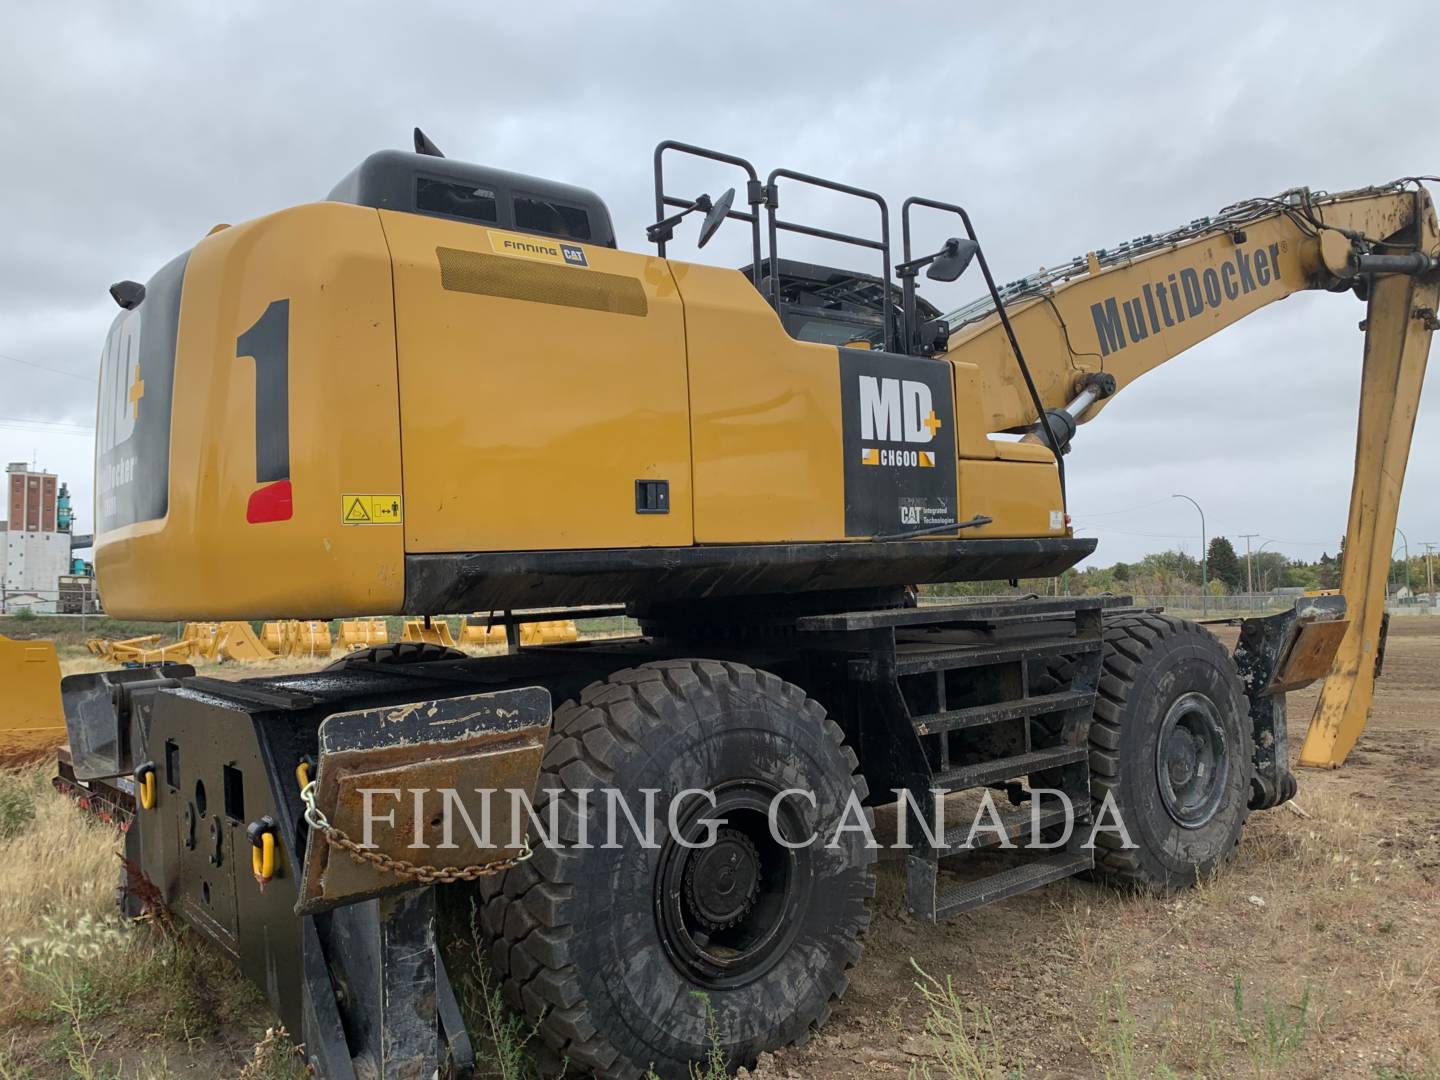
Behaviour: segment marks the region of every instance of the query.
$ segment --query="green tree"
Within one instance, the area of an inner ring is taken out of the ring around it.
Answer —
[[[1281,553],[1271,551],[1257,552],[1254,557],[1254,587],[1257,592],[1266,592],[1282,586],[1294,585],[1286,579],[1291,568],[1289,560]]]
[[[1322,554],[1316,568],[1316,575],[1317,587],[1324,589],[1339,588],[1342,564],[1340,559],[1329,556],[1328,552]]]
[[[1183,591],[1178,585],[1199,585],[1201,579],[1200,562],[1181,552],[1169,550],[1145,555],[1138,565],[1132,566],[1132,580],[1138,580],[1137,587],[1146,592],[1165,593]]]
[[[1244,588],[1245,580],[1244,568],[1240,562],[1232,544],[1226,537],[1218,536],[1211,540],[1208,552],[1208,569],[1210,581],[1223,583],[1230,591],[1238,591]]]

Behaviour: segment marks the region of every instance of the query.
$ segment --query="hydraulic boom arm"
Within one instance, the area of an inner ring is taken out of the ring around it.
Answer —
[[[1370,708],[1392,540],[1428,350],[1440,297],[1440,236],[1430,195],[1419,183],[1402,181],[1383,187],[1319,196],[1301,188],[1276,198],[1250,200],[1170,233],[1143,237],[1110,251],[1103,250],[1004,287],[1001,297],[1057,440],[1067,445],[1078,424],[1094,419],[1114,391],[1265,305],[1303,289],[1353,290],[1368,302],[1359,420],[1342,583],[1351,621],[1302,747],[1302,764],[1334,767],[1342,763],[1364,728]],[[984,411],[992,431],[1043,432],[1007,337],[988,298],[950,314],[948,357],[979,367]]]

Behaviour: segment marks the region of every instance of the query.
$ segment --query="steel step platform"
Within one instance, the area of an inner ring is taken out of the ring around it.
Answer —
[[[1093,851],[1073,852],[1065,851],[1018,865],[988,876],[965,882],[942,883],[937,894],[933,916],[936,921],[949,918],[999,900],[1014,896],[1093,868],[1094,862]]]
[[[903,676],[1014,662],[1029,658],[1036,659],[1060,655],[1078,655],[1098,651],[1103,643],[1097,638],[1066,636],[1015,641],[1001,644],[956,645],[907,642],[895,645],[894,675]],[[881,668],[873,657],[851,660],[849,670],[850,678],[871,682],[881,677]]]
[[[1053,712],[1057,712],[1091,705],[1095,695],[1089,692],[1061,692],[915,716],[913,720],[916,732],[921,735],[934,735]]]
[[[949,792],[959,791],[1028,776],[1036,772],[1088,761],[1089,748],[1066,745],[1031,751],[1021,754],[960,767],[936,774],[931,779],[931,787]]]
[[[940,860],[960,858],[971,852],[1000,846],[1000,838],[992,828],[983,827],[976,837],[974,844],[968,848],[963,846],[969,837],[973,822],[965,822],[947,828],[943,836],[944,847],[935,852]],[[1011,844],[1022,847],[1031,840],[1031,810],[1028,806],[1013,812],[1000,815],[1000,822]],[[1066,823],[1067,814],[1063,805],[1041,811],[1039,823],[1040,831]],[[1089,807],[1076,807],[1077,823],[1081,814],[1088,819]]]

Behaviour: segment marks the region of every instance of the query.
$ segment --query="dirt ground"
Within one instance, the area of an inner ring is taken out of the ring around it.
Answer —
[[[1386,664],[1368,730],[1341,771],[1302,770],[1295,806],[1252,815],[1235,859],[1214,881],[1172,898],[1121,895],[1087,882],[1066,881],[931,928],[905,917],[898,866],[884,872],[870,937],[848,994],[809,1046],[762,1061],[761,1077],[982,1076],[1068,1077],[1233,1076],[1440,1077],[1440,619],[1393,619]],[[930,976],[953,983],[959,1009],[927,1009],[913,960]],[[1317,688],[1290,694],[1292,745],[1298,745],[1315,704]],[[1220,634],[1232,646],[1236,631],[1221,627]]]
[[[807,1046],[764,1057],[753,1075],[764,1079],[898,1076],[931,1078],[1246,1076],[1440,1078],[1440,618],[1396,618],[1370,727],[1343,770],[1300,772],[1301,791],[1293,806],[1252,816],[1233,863],[1213,880],[1173,897],[1123,895],[1083,881],[1064,882],[934,927],[919,924],[905,915],[899,865],[883,866],[871,934],[847,995],[823,1030]],[[221,1059],[238,1069],[265,1017],[255,1006],[203,1040],[166,1038],[164,1075],[230,1075]],[[1290,695],[1292,744],[1302,735],[1317,696],[1314,689]],[[257,669],[226,664],[205,673],[241,678]],[[0,1077],[58,1073],[7,1071],[0,1052]],[[91,667],[88,658],[67,660],[67,671]]]

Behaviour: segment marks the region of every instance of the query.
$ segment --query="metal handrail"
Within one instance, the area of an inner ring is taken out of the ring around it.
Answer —
[[[883,324],[883,346],[885,351],[892,352],[892,320],[888,308],[892,288],[888,207],[883,197],[874,192],[788,169],[778,168],[770,173],[765,185],[771,267],[771,301],[777,312],[781,311],[777,246],[778,231],[782,230],[881,251],[883,281],[886,308]],[[879,207],[881,218],[881,238],[878,243],[871,239],[781,220],[777,214],[779,202],[777,181],[781,179],[787,179],[871,201]]]
[[[1063,505],[1067,498],[1066,476],[1062,450],[1049,420],[1005,307],[1003,298],[994,278],[967,211],[957,204],[946,203],[918,196],[910,196],[902,206],[902,241],[906,264],[911,261],[909,222],[909,210],[912,205],[924,206],[956,214],[961,218],[967,236],[976,246],[976,256],[991,299],[1018,365],[1031,401],[1037,412],[1037,420],[1055,460]],[[913,277],[909,279],[909,309],[905,312],[907,334],[912,332],[909,324],[913,318],[914,294]],[[907,341],[906,347],[907,353],[911,344]]]
[[[726,217],[751,222],[753,279],[758,289],[760,280],[762,259],[759,205],[764,201],[764,193],[755,167],[748,161],[740,157],[673,140],[666,140],[657,145],[653,157],[656,221],[664,219],[666,206],[690,210],[695,204],[693,200],[682,200],[664,193],[663,158],[666,151],[673,151],[734,166],[743,170],[747,175],[747,203],[755,209],[750,213],[732,210],[727,213]],[[666,240],[661,238],[656,241],[659,256],[666,257]]]

